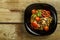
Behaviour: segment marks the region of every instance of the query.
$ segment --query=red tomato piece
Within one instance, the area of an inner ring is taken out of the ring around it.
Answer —
[[[48,11],[46,11],[47,17],[51,16],[50,15],[50,12]]]
[[[36,21],[35,21],[31,23],[31,26],[35,29],[39,28],[38,27],[38,25]]]
[[[35,14],[36,12],[36,10],[34,8],[32,11],[32,14]]]
[[[46,25],[44,28],[45,31],[48,31],[49,29],[48,25],[47,27]]]
[[[46,15],[45,16],[46,10],[42,10],[42,16],[45,17]]]
[[[36,17],[36,21],[40,21],[40,18],[38,17]]]
[[[49,17],[50,16],[50,12],[45,10],[42,10],[42,16],[45,17]]]

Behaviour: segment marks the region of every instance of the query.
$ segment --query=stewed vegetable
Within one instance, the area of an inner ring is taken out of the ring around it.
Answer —
[[[35,10],[37,9],[33,9],[31,13],[32,13],[31,18],[31,24],[32,28],[40,30],[43,30],[48,31],[49,30],[49,26],[52,20],[52,18],[50,14],[50,11],[39,9]]]

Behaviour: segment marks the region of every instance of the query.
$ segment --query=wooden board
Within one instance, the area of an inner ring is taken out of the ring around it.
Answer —
[[[54,33],[48,36],[35,36],[28,33],[25,28],[24,24],[0,24],[0,39],[3,40],[60,40],[60,24],[58,24],[56,29]]]
[[[19,23],[23,22],[23,18],[24,20],[23,16],[24,17],[22,12],[12,12],[7,9],[0,8],[0,23],[4,22],[11,23],[11,22],[14,23]]]
[[[0,0],[0,23],[4,22],[5,23],[21,23],[19,24],[0,24],[0,40],[60,40],[60,0],[49,0],[51,1],[47,0]],[[47,3],[55,7],[56,11],[57,11],[58,21],[57,29],[56,30],[52,35],[48,36],[36,36],[32,35],[27,32],[23,23],[24,23],[24,12],[27,6],[31,4],[33,4],[34,3]],[[16,11],[11,11],[11,10],[15,10]]]
[[[25,28],[24,24],[18,24],[16,27],[17,27],[16,29],[17,29],[17,34],[18,36],[17,36],[17,40],[60,40],[60,24],[58,24],[56,29],[54,33],[48,36],[35,36],[28,33]],[[19,25],[19,26],[18,25]],[[17,26],[18,26],[18,27]]]
[[[60,17],[59,19],[60,15],[60,4],[59,6],[60,2],[60,1],[54,0],[49,0],[51,1],[47,0],[43,1],[45,0],[37,0],[39,1],[35,0],[28,0],[30,1],[24,0],[17,0],[19,1],[15,0],[6,0],[4,1],[0,1],[0,19],[1,17],[0,22],[18,22],[16,23],[20,22],[18,23],[24,23],[24,12],[27,6],[31,5],[29,4],[38,3],[46,3],[51,5],[54,6],[57,12],[58,19],[58,23],[60,23]],[[17,12],[12,12],[9,10],[20,10]]]

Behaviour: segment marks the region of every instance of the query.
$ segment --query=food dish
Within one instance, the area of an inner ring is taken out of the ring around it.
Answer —
[[[52,20],[52,18],[49,11],[41,9],[36,9],[38,10],[34,9],[32,10],[31,21],[31,27],[37,30],[43,30],[48,31],[49,30],[49,26]]]
[[[48,35],[52,34],[55,30],[57,26],[57,15],[56,11],[54,7],[48,4],[44,3],[34,3],[36,4],[32,4],[27,7],[25,11],[24,17],[24,21],[25,27],[28,33],[29,32],[30,34],[37,35]]]

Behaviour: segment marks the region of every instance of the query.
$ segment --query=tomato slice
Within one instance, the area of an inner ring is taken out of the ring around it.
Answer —
[[[42,10],[42,16],[45,17],[49,17],[50,16],[50,12],[45,10]]]
[[[40,21],[40,18],[38,17],[36,17],[36,21]]]
[[[42,10],[42,16],[45,17],[46,15],[45,16],[46,10]]]
[[[45,31],[48,31],[49,29],[48,25],[47,27],[46,25],[44,28]]]
[[[38,29],[38,25],[36,21],[35,21],[31,23],[31,25],[34,29]]]
[[[48,11],[46,11],[47,17],[51,16],[50,15],[50,12]]]
[[[32,11],[32,14],[35,14],[36,12],[36,10],[34,8]]]

